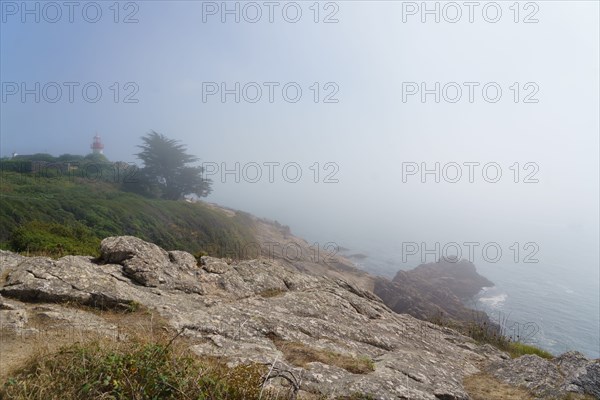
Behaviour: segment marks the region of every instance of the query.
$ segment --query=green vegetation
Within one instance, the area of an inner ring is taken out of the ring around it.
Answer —
[[[18,156],[14,159],[0,159],[0,168],[2,172],[35,173],[36,176],[42,178],[55,178],[63,176],[76,177],[84,177],[92,180],[113,181],[115,182],[128,177],[124,174],[127,172],[131,175],[134,169],[131,165],[122,162],[114,163],[109,162],[103,154],[90,154],[86,156],[81,156],[66,154],[56,157],[46,154],[37,154],[26,156]],[[127,167],[131,167],[130,171],[126,171]]]
[[[10,248],[15,251],[30,252],[36,255],[62,256],[71,254],[94,255],[98,253],[98,239],[94,234],[90,228],[76,221],[71,224],[62,224],[54,222],[46,222],[36,220],[29,221],[15,228],[9,240]],[[0,199],[0,204],[5,205],[3,204]]]
[[[548,352],[536,347],[532,345],[525,344],[517,340],[513,340],[510,336],[506,335],[502,328],[498,329],[498,327],[491,325],[486,322],[476,322],[476,321],[469,324],[465,333],[480,343],[488,343],[493,345],[501,350],[508,352],[513,358],[528,354],[534,354],[547,359],[552,359],[554,356]],[[504,326],[506,321],[502,321],[501,326]]]
[[[206,197],[211,191],[211,181],[202,177],[204,168],[188,165],[198,161],[197,157],[187,154],[185,146],[176,141],[156,132],[152,131],[142,138],[143,145],[138,146],[142,151],[136,155],[144,164],[144,168],[140,170],[139,180],[129,185],[130,189],[138,193],[151,197],[156,196],[164,199],[177,200],[186,195],[194,194],[199,197]]]
[[[535,346],[523,343],[510,337],[505,332],[502,327],[506,325],[507,321],[501,321],[500,325],[494,324],[490,324],[486,321],[480,320],[476,314],[471,322],[460,322],[447,318],[441,314],[429,319],[430,322],[442,326],[451,328],[456,330],[463,334],[472,338],[479,343],[485,343],[490,344],[501,350],[509,353],[514,358],[529,354],[534,354],[547,359],[555,358],[552,354]]]
[[[216,256],[243,257],[244,244],[254,242],[252,219],[246,213],[237,212],[234,217],[203,204],[147,198],[133,193],[122,191],[119,182],[84,178],[70,175],[59,175],[52,177],[34,172],[16,172],[3,170],[1,175],[0,194],[0,247],[13,251],[54,256],[72,254],[97,255],[100,241],[105,237],[119,235],[133,235],[154,243],[168,250],[182,250]]]
[[[522,355],[530,354],[534,354],[539,356],[543,358],[551,359],[555,357],[550,353],[534,346],[518,342],[510,342],[508,346],[508,351],[512,357],[518,357]]]
[[[210,191],[210,181],[202,179],[202,167],[189,166],[198,159],[186,153],[185,145],[152,131],[142,139],[142,152],[136,155],[144,162],[144,169],[122,162],[109,162],[104,155],[95,153],[84,156],[65,154],[58,157],[42,153],[0,160],[0,248],[36,255],[61,256],[71,254],[98,255],[100,241],[107,236],[132,235],[154,243],[168,250],[185,250],[198,256],[209,255],[224,257],[244,258],[244,245],[253,242],[252,221],[248,214],[237,212],[234,217],[202,204],[167,200],[181,200],[186,195],[206,196]]]
[[[154,341],[139,340],[125,343],[107,340],[101,340],[79,343],[64,347],[57,352],[32,358],[0,387],[0,397],[15,399],[163,399],[258,399],[267,366],[259,364],[240,365],[229,369],[224,362],[218,359],[208,358],[201,359],[194,356],[182,346],[174,346],[172,341],[165,340]],[[276,399],[267,392],[262,395],[262,399]]]

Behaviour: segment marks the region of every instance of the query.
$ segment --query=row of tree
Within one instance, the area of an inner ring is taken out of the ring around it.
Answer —
[[[212,190],[212,181],[203,177],[203,167],[194,165],[199,159],[195,156],[188,154],[185,146],[176,140],[168,138],[161,134],[152,131],[146,135],[142,137],[142,144],[138,146],[141,150],[136,156],[143,162],[143,167],[139,168],[122,162],[111,163],[103,154],[92,153],[85,156],[69,154],[64,154],[57,157],[44,153],[40,153],[29,155],[15,155],[11,158],[0,159],[0,171],[8,171],[22,173],[43,172],[40,176],[51,177],[56,177],[83,170],[97,178],[104,179],[119,178],[113,182],[119,182],[124,190],[134,192],[148,197],[172,200],[179,200],[186,196],[206,197]]]

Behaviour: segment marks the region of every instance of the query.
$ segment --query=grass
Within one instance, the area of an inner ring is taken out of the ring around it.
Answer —
[[[535,398],[527,390],[509,385],[501,382],[487,373],[482,373],[465,377],[463,385],[472,400],[532,400]]]
[[[481,373],[468,376],[463,380],[463,385],[472,400],[532,400],[537,398],[525,388],[512,386],[502,382],[488,373]],[[573,393],[569,393],[562,396],[551,397],[555,400],[594,400],[594,396]]]
[[[39,356],[29,360],[17,374],[9,378],[0,390],[0,397],[14,399],[204,399],[258,399],[263,376],[266,366],[255,364],[242,365],[229,369],[225,363],[217,359],[200,359],[165,341],[152,342],[138,341],[125,343],[105,340],[70,345],[61,349],[56,353]]]
[[[273,334],[268,335],[275,345],[284,355],[287,361],[292,364],[299,367],[306,367],[307,363],[317,362],[342,368],[349,372],[356,374],[367,374],[375,370],[374,362],[369,357],[354,357],[330,351],[313,348],[308,346],[303,343],[294,341],[287,341],[280,338]]]
[[[78,340],[66,336],[68,332],[49,325],[44,328],[44,337],[39,339],[40,347],[32,351],[30,342],[17,343],[19,337],[15,336],[8,343],[7,353],[27,353],[28,357],[20,357],[18,366],[10,369],[0,387],[0,398],[21,400],[130,399],[170,399],[177,400],[200,399],[259,399],[264,376],[268,369],[267,365],[251,363],[229,368],[224,359],[212,357],[198,357],[189,350],[190,340],[174,334],[165,321],[154,312],[141,306],[128,312],[102,311],[82,306],[81,308],[102,317],[107,323],[119,323],[119,339],[111,338],[89,331]],[[264,389],[261,398],[265,400],[274,400],[285,398]],[[59,341],[61,345],[48,345],[49,341]]]
[[[529,354],[533,354],[546,359],[551,359],[555,357],[552,354],[544,350],[534,346],[518,342],[510,342],[508,345],[508,351],[510,355],[514,358]]]
[[[97,256],[100,242],[104,237],[122,235],[133,235],[169,250],[184,250],[194,254],[205,254],[221,257],[244,258],[244,244],[254,242],[253,222],[247,214],[238,212],[232,217],[202,203],[191,203],[147,198],[139,195],[121,190],[118,183],[74,177],[43,177],[30,173],[1,171],[0,206],[0,248],[32,255],[41,255],[57,257],[72,254]]]
[[[597,400],[596,398],[591,395],[573,393],[569,393],[565,395],[556,399],[557,400]]]
[[[506,325],[506,321],[501,321],[501,325],[490,324],[486,321],[482,321],[475,319],[469,322],[458,322],[441,316],[437,316],[428,320],[438,325],[451,328],[456,330],[463,334],[472,338],[480,344],[490,344],[499,349],[508,353],[513,359],[528,354],[534,354],[546,359],[551,359],[555,356],[544,350],[532,345],[523,343],[517,340],[514,340],[506,334],[502,327]]]
[[[468,325],[466,333],[478,342],[481,343],[487,343],[493,345],[499,349],[508,352],[513,359],[528,354],[534,354],[547,359],[551,359],[555,357],[552,354],[535,346],[512,340],[511,338],[505,335],[501,328],[499,332],[496,327],[490,326],[486,322],[482,323],[473,322]]]
[[[96,331],[68,332],[44,318],[37,323],[29,319],[42,334],[36,341],[37,347],[29,340],[13,334],[2,335],[3,359],[7,372],[0,379],[0,398],[20,400],[131,399],[215,400],[220,399],[276,400],[291,399],[290,389],[285,387],[263,385],[269,370],[269,365],[252,363],[242,364],[232,368],[227,366],[226,359],[197,356],[189,350],[193,340],[175,334],[164,319],[154,311],[141,306],[127,311],[101,310],[73,303],[64,305],[96,314],[110,324],[118,325],[119,338],[109,338]],[[278,345],[283,346],[286,355],[294,354],[292,360],[298,364],[319,361],[344,367],[354,373],[366,373],[373,370],[373,362],[365,357],[354,358],[326,351],[312,349],[297,343],[278,340]],[[324,400],[327,396],[317,393],[302,392],[297,399]],[[371,399],[375,397],[356,393],[350,397],[337,397],[337,399]],[[6,363],[6,355],[13,361]],[[20,356],[15,363],[14,355]]]

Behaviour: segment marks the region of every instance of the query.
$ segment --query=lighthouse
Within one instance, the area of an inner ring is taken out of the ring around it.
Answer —
[[[93,144],[92,142],[91,149],[93,150],[93,154],[103,154],[104,145],[103,144],[99,135],[97,134],[96,134],[93,139]]]

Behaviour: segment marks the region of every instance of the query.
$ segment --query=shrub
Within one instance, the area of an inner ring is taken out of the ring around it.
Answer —
[[[84,399],[258,399],[266,366],[257,364],[251,364],[228,368],[225,363],[217,359],[201,359],[188,354],[180,348],[167,341],[122,343],[105,340],[72,345],[61,349],[58,353],[31,359],[22,370],[7,380],[0,390],[0,398],[23,399],[59,399],[63,400]],[[263,399],[273,399],[268,395],[263,394]]]
[[[91,255],[97,255],[100,241],[89,228],[79,223],[75,223],[71,225],[65,225],[54,222],[30,221],[15,229],[11,235],[10,244],[13,249],[19,252],[24,252],[42,255],[62,256],[68,254]]]
[[[530,345],[518,342],[511,342],[508,346],[508,351],[512,357],[517,357],[528,354],[534,354],[546,359],[551,359],[555,357],[550,353],[537,347]]]
[[[10,251],[31,252],[55,256],[70,254],[96,255],[102,239],[109,236],[132,235],[154,243],[168,250],[182,250],[190,252],[245,259],[245,243],[255,243],[253,232],[253,219],[246,214],[238,212],[231,216],[199,202],[191,204],[183,201],[155,200],[122,191],[118,183],[64,176],[49,178],[39,175],[3,171],[0,192],[0,245]]]
[[[471,322],[458,322],[445,317],[441,314],[430,317],[429,321],[438,325],[454,329],[480,343],[485,343],[490,344],[501,350],[508,352],[514,358],[528,354],[535,354],[543,358],[551,359],[555,356],[548,352],[532,345],[525,344],[506,335],[503,327],[507,322],[507,317],[503,318],[499,324],[493,323],[480,319],[476,313]]]

